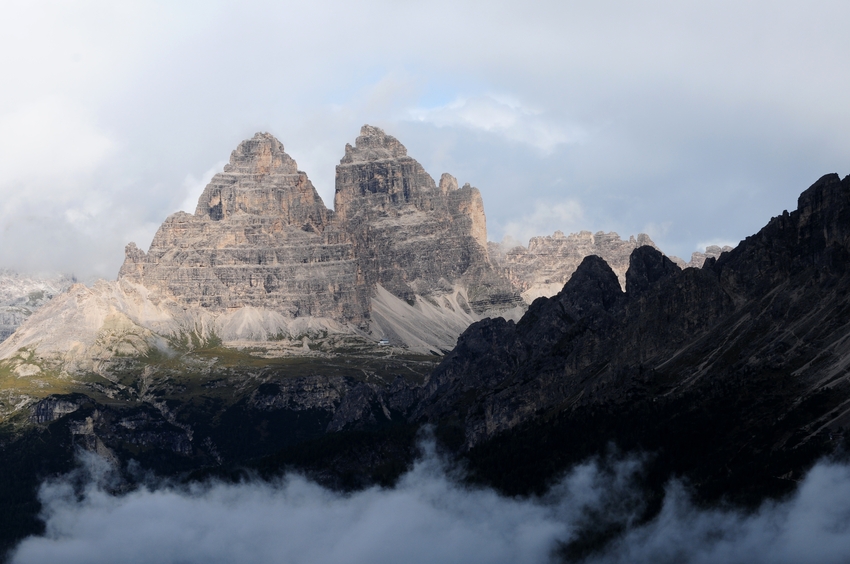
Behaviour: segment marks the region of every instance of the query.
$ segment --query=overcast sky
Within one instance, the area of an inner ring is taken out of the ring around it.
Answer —
[[[328,206],[332,206],[334,168],[365,122],[396,136],[436,179],[446,171],[483,192],[490,240],[585,229],[650,234],[665,252],[685,257],[709,243],[734,244],[786,209],[794,209],[797,195],[825,172],[850,173],[850,35],[850,2],[821,2],[565,2],[362,1],[358,2],[82,1],[18,2],[3,8],[0,41],[0,266],[29,270],[55,270],[114,278],[129,240],[146,249],[157,227],[169,213],[192,208],[207,178],[220,169],[238,143],[258,131],[273,132],[310,177]]]

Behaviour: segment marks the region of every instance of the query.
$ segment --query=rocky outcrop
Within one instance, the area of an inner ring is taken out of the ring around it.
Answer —
[[[705,253],[697,251],[693,252],[690,261],[684,266],[696,268],[701,268],[707,259],[711,258],[718,259],[722,253],[731,251],[733,247],[726,245],[722,247],[715,245],[710,245],[706,247]]]
[[[169,217],[159,229],[147,254],[130,243],[119,277],[138,284],[189,307],[218,312],[231,312],[244,307],[261,308],[277,312],[288,318],[303,317],[325,317],[357,325],[367,322],[369,315],[369,289],[357,268],[358,264],[349,237],[330,224],[331,215],[307,177],[284,151],[280,142],[270,135],[263,133],[241,143],[222,172],[214,176],[202,195],[194,215],[179,212]]]
[[[586,257],[558,295],[536,299],[519,323],[489,319],[469,326],[426,384],[412,418],[442,426],[479,463],[472,470],[495,480],[547,479],[570,464],[603,451],[610,444],[653,453],[653,466],[673,475],[685,474],[709,497],[734,489],[737,494],[784,491],[765,476],[798,476],[820,456],[834,449],[850,423],[850,327],[845,314],[850,306],[850,179],[828,174],[800,195],[797,210],[773,218],[762,230],[719,257],[706,260],[702,268],[681,269],[655,249],[645,246],[632,251],[624,294],[612,269],[598,257]],[[506,475],[491,470],[517,467]]]
[[[263,133],[241,143],[223,172],[215,176],[201,195],[195,214],[177,213],[165,220],[146,253],[130,243],[118,278],[147,288],[156,302],[159,296],[193,310],[223,315],[250,308],[265,311],[264,318],[281,318],[260,324],[259,339],[275,333],[268,328],[293,319],[319,318],[332,320],[375,338],[392,337],[393,343],[437,352],[453,347],[457,335],[470,323],[486,315],[521,306],[521,300],[502,273],[491,264],[486,243],[486,219],[479,191],[467,185],[459,189],[455,178],[444,173],[438,186],[400,142],[376,127],[364,126],[354,146],[348,145],[337,169],[335,212],[327,209],[309,180],[274,137]],[[396,299],[408,306],[398,309]],[[431,307],[416,306],[424,300]]]
[[[31,407],[31,413],[30,420],[34,423],[46,424],[56,420],[67,414],[75,412],[85,400],[85,396],[79,395],[78,396],[60,397],[50,396],[38,402]]]
[[[607,262],[616,274],[622,287],[625,287],[625,275],[629,265],[629,256],[634,249],[646,245],[657,248],[648,235],[641,233],[636,237],[632,236],[627,240],[622,240],[617,233],[592,232],[586,231],[565,235],[560,231],[556,231],[553,235],[536,237],[530,239],[528,248],[521,246],[506,248],[504,244],[490,243],[491,256],[507,276],[512,283],[522,294],[523,299],[528,303],[539,297],[548,297],[557,294],[570,278],[584,258],[591,255],[599,256]]]
[[[370,287],[381,286],[400,299],[412,302],[419,296],[439,296],[454,292],[458,285],[468,290],[469,306],[478,314],[494,308],[508,308],[518,304],[519,300],[511,286],[491,265],[486,240],[486,220],[480,192],[467,184],[460,188],[455,178],[448,174],[442,175],[439,187],[418,162],[408,156],[405,148],[393,137],[374,127],[364,125],[354,146],[346,145],[345,155],[336,169],[335,219],[341,229],[352,236],[360,270]]]
[[[625,291],[630,297],[635,298],[650,290],[660,281],[676,274],[681,270],[672,260],[662,254],[652,247],[645,246],[635,249],[631,254],[629,260],[629,268],[626,273]]]

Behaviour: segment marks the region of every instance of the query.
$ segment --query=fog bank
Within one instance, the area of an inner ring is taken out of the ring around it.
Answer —
[[[393,489],[373,488],[347,495],[332,492],[294,474],[272,483],[255,481],[237,484],[211,483],[186,487],[159,483],[122,495],[112,495],[118,478],[105,462],[89,454],[82,455],[80,468],[66,477],[43,484],[40,492],[46,529],[45,535],[24,540],[13,555],[13,563],[179,562],[183,563],[266,562],[374,563],[417,562],[552,562],[558,548],[585,533],[591,520],[622,524],[627,532],[606,551],[587,560],[594,563],[645,562],[796,562],[850,562],[850,467],[833,463],[819,463],[807,476],[795,494],[783,502],[767,502],[751,516],[732,510],[695,510],[682,484],[670,483],[662,511],[652,522],[638,527],[634,522],[643,498],[633,485],[642,465],[636,458],[589,462],[573,469],[542,498],[511,499],[487,489],[473,489],[462,485],[427,444],[424,455]]]

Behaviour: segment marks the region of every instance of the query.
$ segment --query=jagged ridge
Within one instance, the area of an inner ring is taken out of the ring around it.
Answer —
[[[598,257],[586,257],[559,295],[536,300],[518,323],[495,319],[479,321],[468,328],[428,381],[412,417],[456,429],[462,438],[458,446],[489,462],[477,468],[487,476],[494,457],[504,460],[523,450],[526,460],[508,473],[514,481],[547,468],[549,472],[600,450],[609,440],[631,448],[659,449],[669,470],[693,474],[699,483],[715,486],[727,476],[740,474],[743,488],[774,488],[747,469],[760,464],[771,477],[800,472],[818,456],[839,444],[850,419],[850,179],[827,174],[800,196],[797,210],[774,218],[758,233],[719,257],[706,260],[702,269],[681,269],[650,246],[633,251],[623,293],[611,268]],[[528,455],[529,450],[550,441],[568,441],[547,455]]]

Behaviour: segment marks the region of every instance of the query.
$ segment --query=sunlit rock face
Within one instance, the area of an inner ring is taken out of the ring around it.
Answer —
[[[349,144],[337,169],[336,212],[327,209],[309,179],[274,137],[262,132],[238,145],[224,171],[214,176],[199,200],[194,215],[181,212],[171,215],[160,227],[147,253],[129,243],[119,279],[141,285],[163,298],[173,300],[187,308],[220,314],[231,313],[247,307],[272,311],[286,318],[324,318],[348,325],[357,330],[387,333],[397,337],[411,334],[407,326],[428,314],[435,338],[417,333],[417,346],[441,349],[453,346],[454,338],[470,323],[488,312],[505,310],[522,303],[508,280],[491,265],[486,242],[486,219],[479,191],[467,185],[460,188],[452,175],[444,174],[438,186],[398,140],[371,126],[364,126],[353,147]],[[414,309],[402,312],[396,307],[381,307],[377,324],[372,322],[373,301],[382,288]],[[438,308],[434,311],[415,307],[421,298]]]
[[[259,133],[251,139],[243,141],[233,153],[223,172],[215,175],[200,198],[194,215],[179,212],[168,217],[157,233],[147,254],[130,243],[119,276],[153,289],[188,306],[224,312],[248,306],[270,309],[291,317],[325,317],[358,324],[368,319],[368,288],[358,272],[354,248],[346,234],[340,232],[331,224],[332,212],[327,209],[305,173],[301,172],[278,140],[266,133]]]
[[[477,189],[468,185],[458,188],[457,179],[444,173],[438,186],[416,160],[408,156],[405,148],[398,140],[375,127],[363,126],[354,146],[347,145],[345,155],[336,169],[335,219],[342,230],[351,234],[361,270],[370,286],[380,285],[399,298],[411,301],[417,296],[436,296],[452,293],[458,284],[468,290],[469,304],[478,313],[496,307],[510,307],[520,302],[508,281],[491,265],[486,242],[486,221],[481,195]]]

